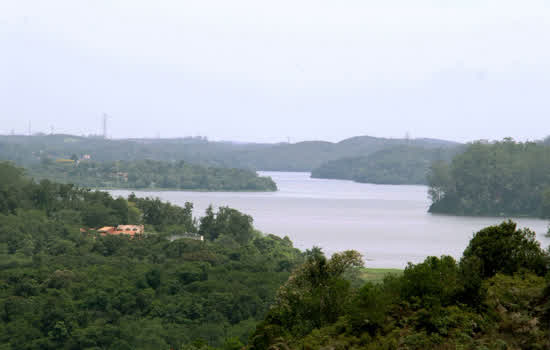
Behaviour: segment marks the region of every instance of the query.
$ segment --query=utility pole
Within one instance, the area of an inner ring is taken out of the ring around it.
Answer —
[[[31,122],[29,119],[28,126],[28,136],[31,136],[32,135],[31,130]]]

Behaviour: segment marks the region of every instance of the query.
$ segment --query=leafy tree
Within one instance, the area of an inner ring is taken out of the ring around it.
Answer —
[[[517,229],[517,224],[511,221],[506,221],[497,226],[491,226],[484,229],[475,234],[463,254],[461,264],[465,264],[469,259],[477,259],[480,264],[480,273],[483,278],[491,277],[498,273],[512,274],[522,269],[528,269],[540,275],[544,275],[548,270],[546,253],[541,249],[540,244],[536,239],[534,232],[527,229]]]
[[[442,256],[441,258],[433,257],[426,258],[424,262],[414,265],[410,263],[405,270],[403,276],[403,283],[402,294],[404,298],[411,300],[418,297],[424,303],[433,303],[441,305],[449,305],[454,301],[461,282],[458,267],[454,259],[449,256]]]
[[[355,251],[348,251],[334,254],[331,259],[327,259],[319,248],[306,252],[306,260],[302,266],[293,272],[290,278],[279,290],[275,303],[267,317],[267,322],[258,326],[261,334],[253,337],[252,342],[254,348],[267,348],[274,340],[283,335],[298,336],[303,336],[315,329],[335,322],[348,306],[346,302],[350,296],[350,283],[344,277],[345,271],[363,266],[361,255]],[[268,323],[277,324],[276,328],[269,326]]]

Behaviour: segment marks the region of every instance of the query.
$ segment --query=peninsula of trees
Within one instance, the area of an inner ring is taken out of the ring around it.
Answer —
[[[70,159],[54,160],[46,158],[37,164],[31,165],[28,169],[30,175],[37,179],[47,179],[86,187],[103,188],[146,189],[167,189],[190,190],[219,191],[276,191],[277,187],[274,181],[269,177],[261,177],[254,171],[242,169],[209,167],[200,165],[190,164],[183,161],[173,162],[146,160],[108,162],[97,162],[86,160],[80,161],[74,156],[74,160]]]
[[[464,152],[454,157],[451,162],[437,162],[433,164],[428,178],[430,187],[429,192],[432,202],[429,212],[463,215],[529,216],[550,217],[550,145],[544,142],[516,142],[510,138],[497,142],[475,142],[468,145]]]

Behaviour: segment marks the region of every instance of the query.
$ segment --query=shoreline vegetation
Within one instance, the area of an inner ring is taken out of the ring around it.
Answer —
[[[224,168],[217,168],[191,164],[181,161],[174,163],[149,160],[135,161],[122,161],[103,163],[85,160],[74,160],[56,161],[45,159],[38,164],[28,167],[29,175],[39,180],[46,179],[63,183],[70,183],[80,186],[97,189],[111,189],[155,191],[168,190],[212,192],[237,192],[241,191],[252,192],[272,192],[277,191],[277,186],[271,178],[259,176],[256,172],[242,169]]]
[[[364,258],[356,251],[337,252],[329,258],[317,246],[303,252],[295,248],[289,238],[263,234],[254,228],[252,217],[227,207],[207,208],[202,218],[193,217],[193,203],[181,207],[153,198],[113,197],[107,193],[44,180],[38,183],[24,176],[22,169],[0,161],[0,342],[7,349],[167,349],[197,350],[334,349],[401,349],[415,350],[437,348],[521,348],[542,349],[550,347],[550,258],[529,229],[519,229],[510,221],[483,229],[474,235],[459,261],[449,256],[428,257],[421,263],[408,265],[404,270],[364,267]],[[137,235],[99,233],[85,228],[127,225],[143,225],[145,233]],[[181,233],[194,237],[203,236],[205,241],[184,238],[171,240],[172,235]]]
[[[199,189],[171,188],[160,188],[156,187],[144,188],[117,187],[116,187],[88,187],[93,190],[104,191],[118,191],[145,192],[203,192],[226,193],[236,193],[259,192],[276,192],[279,190],[221,190]]]
[[[550,325],[550,255],[535,239],[534,233],[528,229],[518,229],[514,222],[508,221],[498,225],[487,227],[474,234],[459,261],[449,256],[428,257],[421,263],[408,265],[400,274],[388,275],[379,281],[356,284],[352,277],[354,271],[364,271],[360,255],[353,251],[337,253],[328,258],[318,249],[307,250],[305,261],[279,290],[275,302],[250,338],[247,350],[280,349],[296,350],[301,349],[363,349],[367,350],[392,349],[422,350],[429,349],[550,349],[550,335],[547,330]]]
[[[453,158],[450,162],[438,161],[433,163],[428,174],[429,194],[432,203],[428,212],[435,213],[457,215],[488,216],[509,216],[550,218],[550,146],[543,143],[525,142],[517,142],[512,139],[508,138],[501,141],[489,143],[480,141],[469,144],[464,151]]]

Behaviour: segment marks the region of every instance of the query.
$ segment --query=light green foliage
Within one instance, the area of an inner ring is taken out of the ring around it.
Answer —
[[[365,282],[380,283],[388,276],[399,276],[403,274],[403,270],[399,269],[383,268],[370,268],[366,267],[361,269],[355,270],[358,272],[357,276],[352,276],[357,278],[360,284],[363,285]]]

